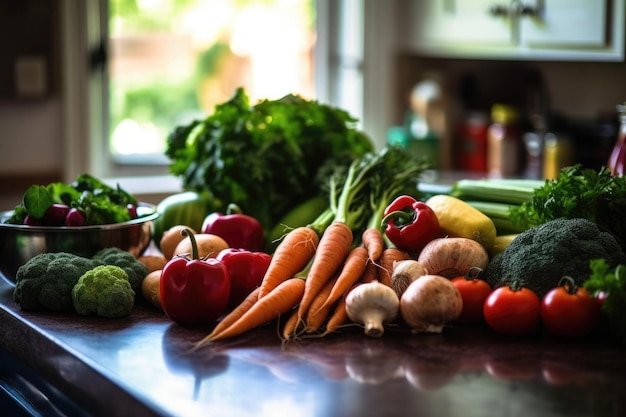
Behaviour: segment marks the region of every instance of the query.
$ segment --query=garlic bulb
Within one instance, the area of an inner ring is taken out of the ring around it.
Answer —
[[[359,285],[350,291],[346,298],[346,312],[350,320],[364,325],[364,333],[369,336],[374,337],[381,337],[384,332],[383,324],[392,321],[398,316],[400,302],[396,293],[388,286],[376,281],[368,282]]]
[[[457,320],[461,313],[463,305],[460,292],[452,282],[444,277],[436,275],[425,275],[411,283],[402,296],[400,302],[400,312],[403,319],[410,327],[413,333],[441,333],[445,324]]]
[[[417,260],[411,259],[400,261],[394,262],[393,272],[391,278],[390,286],[396,293],[399,298],[409,285],[411,283],[418,278],[424,275],[428,275],[426,270]]]

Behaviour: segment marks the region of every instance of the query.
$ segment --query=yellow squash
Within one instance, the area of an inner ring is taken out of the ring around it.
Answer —
[[[440,224],[441,231],[444,236],[455,237],[462,237],[472,239],[482,244],[489,253],[494,244],[497,233],[496,228],[492,220],[487,216],[461,199],[449,195],[441,194],[433,196],[426,201],[426,204],[431,207],[437,216]]]
[[[513,239],[519,235],[517,234],[508,234],[504,235],[500,235],[495,238],[494,244],[489,252],[490,258],[492,258],[499,253],[503,252]]]

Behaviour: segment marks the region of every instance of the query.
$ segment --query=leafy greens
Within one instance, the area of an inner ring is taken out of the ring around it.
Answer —
[[[523,203],[519,206],[511,209],[510,214],[510,219],[513,224],[525,227],[533,227],[558,218],[584,218],[597,224],[599,228],[614,235],[622,248],[626,249],[626,216],[624,216],[624,207],[626,207],[626,176],[613,176],[607,168],[596,170],[589,168],[583,168],[578,164],[570,167],[563,168],[556,179],[546,181],[542,187],[535,189],[532,201]]]
[[[167,138],[166,156],[171,160],[170,173],[182,177],[184,189],[189,191],[208,192],[225,206],[230,203],[236,203],[247,214],[256,218],[267,228],[272,227],[282,216],[299,203],[322,193],[323,181],[318,174],[321,170],[328,170],[328,165],[345,164],[373,150],[373,145],[367,136],[355,128],[356,121],[347,112],[293,95],[288,95],[278,100],[263,100],[252,106],[244,90],[239,88],[230,100],[216,106],[214,112],[202,120],[196,120],[187,125],[177,127]]]
[[[22,203],[16,206],[11,216],[7,219],[5,223],[22,224],[27,214],[37,218],[43,217],[47,209],[54,203],[61,204],[80,209],[86,216],[85,225],[98,225],[120,223],[131,219],[127,205],[138,205],[136,198],[119,186],[112,187],[90,174],[80,174],[72,184],[61,182],[54,182],[47,185],[31,185],[24,194]]]

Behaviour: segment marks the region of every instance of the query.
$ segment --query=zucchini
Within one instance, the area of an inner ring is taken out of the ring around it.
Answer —
[[[465,202],[489,217],[494,223],[496,227],[498,235],[507,234],[520,233],[526,230],[527,228],[515,225],[510,221],[509,217],[510,209],[519,206],[512,204],[483,201],[473,201],[465,200]]]
[[[546,183],[542,180],[520,179],[463,179],[456,182],[453,186],[450,194],[463,200],[494,202],[517,205],[532,201],[535,190],[541,187]]]

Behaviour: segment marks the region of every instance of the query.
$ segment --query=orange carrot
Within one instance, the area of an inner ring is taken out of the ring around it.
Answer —
[[[319,244],[315,253],[311,267],[305,281],[305,290],[299,308],[299,317],[303,318],[308,310],[312,301],[317,294],[332,277],[342,264],[351,248],[353,240],[353,235],[349,226],[342,222],[334,222],[326,228],[319,241]]]
[[[326,304],[328,297],[336,283],[338,275],[336,275],[331,279],[330,279],[318,293],[312,301],[309,309],[306,313],[306,332],[310,334],[317,330],[324,322],[332,304]]]
[[[361,278],[365,271],[368,263],[368,250],[360,246],[352,249],[348,255],[342,268],[333,286],[324,303],[318,308],[322,309],[333,304],[353,285]],[[311,307],[311,311],[316,311],[316,310],[312,303]]]
[[[228,327],[236,321],[248,311],[258,300],[258,294],[260,290],[260,287],[257,287],[236,307],[232,310],[225,316],[222,318],[209,335],[209,338],[217,334]]]
[[[335,332],[340,326],[348,322],[349,318],[346,311],[346,296],[343,296],[339,301],[335,307],[326,324],[325,330],[322,336]]]
[[[381,231],[375,228],[367,228],[362,234],[362,241],[365,248],[367,249],[370,260],[374,262],[378,261],[382,255],[384,248],[384,241],[383,236]]]
[[[301,324],[298,315],[297,309],[293,309],[290,313],[289,317],[285,323],[282,330],[282,337],[284,341],[288,341],[292,339],[297,335],[299,326]]]
[[[201,340],[197,345],[232,337],[238,336],[259,326],[267,323],[288,312],[298,304],[302,298],[304,291],[305,284],[303,280],[299,278],[291,278],[284,281],[268,294],[260,299],[245,313],[237,320],[228,327],[220,332],[211,336],[208,336]]]
[[[359,281],[363,283],[366,283],[379,280],[379,266],[369,259],[366,265],[365,270],[361,277]]]
[[[383,252],[381,259],[381,269],[379,272],[379,281],[384,284],[390,286],[391,280],[391,276],[393,272],[394,262],[409,259],[409,255],[405,252],[397,248],[386,248]]]
[[[292,278],[306,266],[313,256],[319,242],[319,238],[314,229],[303,226],[292,230],[284,238],[278,246],[275,251],[267,271],[264,276],[259,294],[259,300],[268,294],[281,283],[288,279]]]

